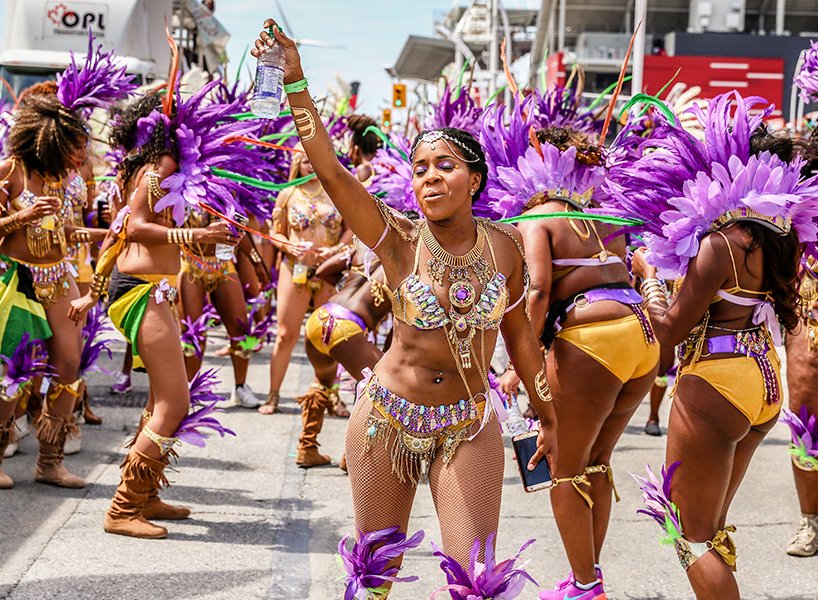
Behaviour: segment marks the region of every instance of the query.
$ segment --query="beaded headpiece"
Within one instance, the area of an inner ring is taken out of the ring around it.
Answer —
[[[480,157],[472,150],[467,147],[451,136],[439,130],[432,130],[423,134],[413,149],[410,162],[414,162],[416,152],[421,143],[429,143],[430,149],[435,150],[437,141],[442,140],[453,154],[468,163],[475,163],[480,161]],[[452,146],[453,143],[461,152],[458,154]],[[467,158],[464,154],[467,154],[473,158]]]
[[[767,215],[760,212],[749,207],[744,206],[732,210],[728,210],[717,219],[710,228],[714,231],[721,229],[738,221],[749,221],[756,222],[782,235],[786,235],[791,231],[792,225],[792,217],[788,215],[777,214],[773,215]]]

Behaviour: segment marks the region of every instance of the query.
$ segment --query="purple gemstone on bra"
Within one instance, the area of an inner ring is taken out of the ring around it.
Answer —
[[[462,301],[460,302],[467,300],[470,295],[466,289],[464,288],[460,288],[455,292],[455,296],[457,300]]]

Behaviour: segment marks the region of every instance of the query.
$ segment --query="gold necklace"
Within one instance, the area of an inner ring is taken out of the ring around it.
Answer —
[[[302,185],[297,188],[304,198],[309,199],[314,199],[320,196],[323,192],[323,188],[319,185],[315,193],[309,193],[306,188],[306,185]]]

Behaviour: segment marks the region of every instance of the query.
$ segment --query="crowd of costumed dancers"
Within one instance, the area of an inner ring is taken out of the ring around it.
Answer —
[[[470,95],[467,68],[443,88],[439,100],[400,131],[383,132],[372,118],[312,100],[295,42],[269,20],[251,52],[255,57],[275,41],[284,49],[286,108],[277,119],[257,119],[248,108],[251,91],[218,79],[194,90],[183,84],[176,45],[166,84],[138,89],[112,54],[90,39],[87,56],[50,81],[26,89],[0,112],[0,270],[0,395],[0,460],[11,455],[32,426],[39,442],[34,481],[73,489],[86,484],[66,466],[65,455],[80,450],[80,425],[102,422],[89,405],[86,380],[112,352],[114,329],[128,342],[122,370],[114,375],[113,393],[129,392],[131,370],[146,371],[151,389],[121,466],[121,480],[103,520],[105,532],[143,538],[165,538],[169,530],[154,521],[186,519],[191,510],[162,501],[168,465],[184,466],[180,443],[203,446],[208,437],[236,434],[218,421],[224,406],[240,406],[273,416],[301,326],[314,381],[296,399],[303,416],[295,463],[304,468],[330,464],[318,441],[326,413],[349,418],[341,467],[349,473],[356,531],[338,544],[347,599],[385,598],[395,583],[415,579],[401,570],[403,555],[420,545],[425,533],[407,530],[418,483],[428,482],[439,522],[442,548],[432,545],[447,581],[431,594],[461,599],[518,598],[530,582],[542,599],[606,599],[601,553],[617,488],[612,459],[624,429],[647,394],[652,408],[644,432],[659,436],[658,407],[670,386],[671,405],[664,465],[633,477],[644,495],[643,513],[661,525],[660,541],[674,547],[697,598],[739,598],[729,508],[759,444],[780,417],[791,427],[793,473],[802,515],[787,554],[811,557],[818,549],[818,406],[812,392],[818,367],[818,144],[800,122],[777,132],[766,123],[772,109],[765,100],[733,92],[704,101],[679,84],[654,96],[639,94],[615,112],[622,79],[590,104],[582,101],[581,73],[574,72],[563,88],[521,90],[509,74],[510,104],[496,95],[481,105]],[[505,463],[502,425],[515,396],[524,389],[538,448],[527,468],[547,460],[553,478],[549,498],[571,571],[557,584],[540,586],[518,561],[525,547],[505,561],[495,556]],[[201,367],[209,333],[223,325],[235,385],[227,402],[215,392],[221,376]],[[269,389],[263,402],[247,384],[248,363],[265,344],[272,345]],[[795,82],[805,101],[818,100],[818,45],[813,45]],[[349,409],[339,397],[341,373],[356,383],[356,402]],[[778,348],[784,345],[788,357],[786,409]],[[13,488],[13,480],[0,469],[0,489]]]

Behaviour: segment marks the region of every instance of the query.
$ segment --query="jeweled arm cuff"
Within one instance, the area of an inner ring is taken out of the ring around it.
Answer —
[[[110,277],[97,272],[95,272],[93,276],[89,291],[89,294],[94,298],[98,298],[107,294],[110,281]]]
[[[16,212],[10,216],[0,219],[0,236],[4,236],[24,226],[26,224],[19,218],[19,214]]]
[[[255,248],[252,248],[249,253],[249,256],[252,263],[256,265],[259,264],[263,262],[261,257],[258,252]]]
[[[71,234],[71,243],[91,243],[91,235],[89,231],[81,229],[76,229]]]
[[[640,287],[640,292],[648,305],[654,304],[655,305],[666,306],[667,302],[667,290],[665,284],[657,278],[652,277],[650,278],[645,278]]]
[[[167,240],[168,244],[182,245],[183,244],[191,244],[193,241],[193,229],[177,228],[169,228],[167,231]]]

